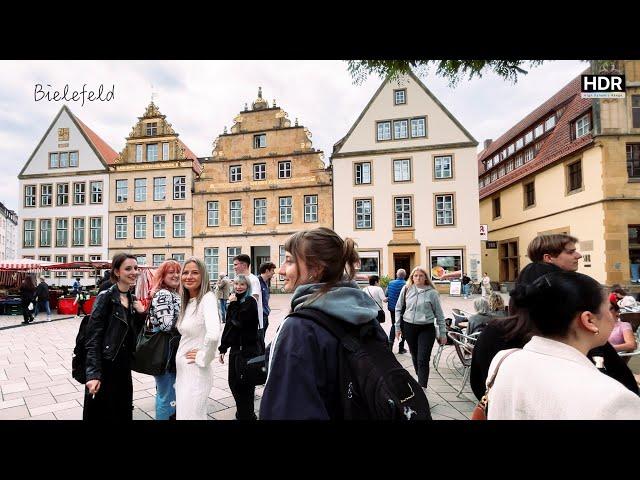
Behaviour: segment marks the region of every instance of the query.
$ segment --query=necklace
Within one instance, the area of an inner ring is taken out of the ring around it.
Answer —
[[[128,294],[129,292],[129,290],[122,292],[124,291],[122,291],[118,288],[119,293],[122,294]]]

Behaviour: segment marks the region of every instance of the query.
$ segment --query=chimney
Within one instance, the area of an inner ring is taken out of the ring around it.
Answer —
[[[486,150],[492,142],[494,140],[490,139],[485,139],[484,142],[484,150]]]

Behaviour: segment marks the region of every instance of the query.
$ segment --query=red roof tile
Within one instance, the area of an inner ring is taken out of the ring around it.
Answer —
[[[202,172],[203,168],[199,161],[198,162],[198,157],[190,150],[186,144],[179,139],[178,138],[178,142],[185,150],[185,158],[194,160],[193,161],[193,169],[198,175]]]
[[[86,136],[101,156],[104,161],[108,165],[113,165],[118,154],[103,140],[85,124],[76,116],[72,114],[75,120],[76,120]]]

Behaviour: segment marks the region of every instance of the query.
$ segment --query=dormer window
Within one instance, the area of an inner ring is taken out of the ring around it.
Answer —
[[[400,89],[398,90],[394,90],[394,104],[397,105],[402,105],[406,104],[406,89]]]
[[[583,136],[588,134],[591,130],[590,116],[589,112],[578,119],[574,124],[574,139],[577,139]]]
[[[154,123],[147,123],[146,128],[146,135],[149,136],[153,136],[157,135],[157,122],[152,122]]]
[[[548,118],[545,122],[545,131],[551,130],[555,125],[556,121],[555,115],[554,117],[552,114],[552,116]]]

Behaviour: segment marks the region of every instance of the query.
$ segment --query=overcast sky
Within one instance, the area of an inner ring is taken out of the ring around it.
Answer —
[[[346,134],[383,80],[375,76],[358,86],[354,85],[343,61],[203,61],[0,61],[0,152],[4,175],[0,176],[0,202],[17,211],[19,198],[17,176],[62,106],[62,102],[33,100],[35,84],[43,84],[46,91],[61,90],[68,84],[70,91],[81,90],[85,82],[89,90],[97,90],[102,83],[107,91],[115,86],[114,100],[107,102],[66,102],[70,110],[119,153],[124,146],[126,137],[150,101],[152,90],[156,93],[155,102],[184,142],[199,156],[210,156],[214,139],[233,124],[233,118],[257,97],[258,86],[262,87],[264,98],[284,108],[293,124],[296,118],[311,131],[314,147],[324,151],[327,164],[333,145]],[[533,69],[514,85],[488,73],[481,79],[463,80],[454,89],[448,86],[447,81],[430,73],[420,79],[481,144],[485,138],[496,138],[589,66],[585,61],[552,61]]]

